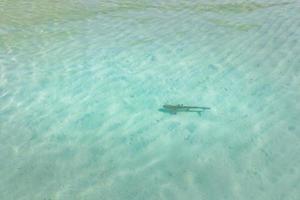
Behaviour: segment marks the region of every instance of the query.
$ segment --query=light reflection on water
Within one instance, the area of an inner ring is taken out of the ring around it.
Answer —
[[[4,1],[0,3],[0,177],[0,199],[265,199],[297,199],[299,184],[299,130],[298,126],[300,106],[299,79],[300,48],[299,41],[299,2],[234,3],[230,2],[219,4],[207,2],[148,2],[114,1],[106,2],[96,1]],[[183,112],[172,115],[159,110],[164,104],[208,106],[212,109],[199,114]]]

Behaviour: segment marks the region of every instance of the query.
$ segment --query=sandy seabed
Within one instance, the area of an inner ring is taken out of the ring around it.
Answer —
[[[300,200],[300,131],[299,127],[300,115],[300,3],[296,1],[213,1],[136,1],[104,1],[96,0],[32,1],[1,0],[0,8],[0,200],[7,200],[147,200],[255,200]],[[173,115],[159,111],[163,104],[181,104],[195,106],[207,106],[211,109],[199,115],[195,113],[179,113]]]

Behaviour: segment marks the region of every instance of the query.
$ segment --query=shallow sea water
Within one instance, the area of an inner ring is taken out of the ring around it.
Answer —
[[[15,0],[0,0],[0,200],[68,200],[85,199],[108,200],[169,200],[233,200],[300,200],[300,89],[300,1],[294,1],[148,1],[144,0],[134,1],[65,0],[61,1]],[[199,115],[192,113],[178,113],[174,115],[158,111],[166,103],[210,107],[211,109]]]

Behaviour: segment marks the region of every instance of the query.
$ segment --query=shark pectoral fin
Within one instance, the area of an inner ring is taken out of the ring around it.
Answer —
[[[198,111],[197,114],[200,116],[202,116],[202,111]]]

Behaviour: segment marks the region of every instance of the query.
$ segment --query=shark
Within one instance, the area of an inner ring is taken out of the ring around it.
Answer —
[[[184,106],[183,104],[173,105],[166,104],[160,109],[158,109],[162,112],[164,112],[172,114],[177,114],[179,112],[195,112],[199,114],[200,116],[203,111],[211,109],[208,107],[192,106]]]

